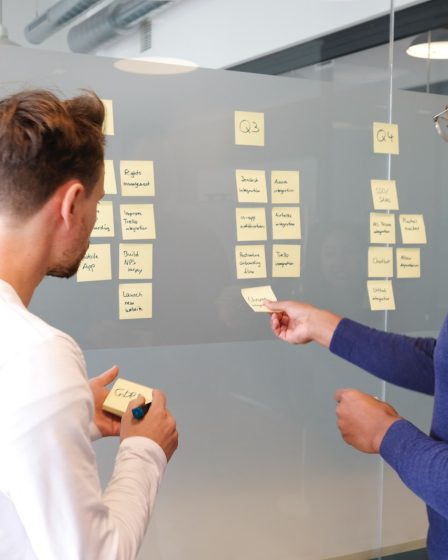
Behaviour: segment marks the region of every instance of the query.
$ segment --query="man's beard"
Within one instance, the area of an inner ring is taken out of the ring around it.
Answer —
[[[86,248],[82,253],[77,255],[73,261],[69,260],[69,256],[73,258],[71,255],[65,254],[67,262],[57,264],[48,269],[46,275],[49,276],[61,278],[70,278],[74,276],[77,272],[79,268],[81,262],[87,252],[89,246],[88,244]]]
[[[77,262],[66,266],[62,265],[58,265],[52,268],[47,271],[47,276],[62,278],[70,278],[74,276],[77,272],[80,264],[82,260],[82,256]]]

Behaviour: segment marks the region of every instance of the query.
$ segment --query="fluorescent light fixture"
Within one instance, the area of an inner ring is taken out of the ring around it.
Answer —
[[[409,55],[417,58],[428,59],[448,59],[448,28],[442,28],[433,30],[420,34],[415,37],[405,52]]]
[[[198,65],[190,61],[182,59],[166,57],[134,57],[136,58],[121,59],[114,62],[114,67],[121,71],[138,74],[167,75],[185,73],[193,71],[197,69]]]

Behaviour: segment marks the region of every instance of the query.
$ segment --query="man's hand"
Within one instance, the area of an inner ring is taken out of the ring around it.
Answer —
[[[120,435],[122,440],[128,437],[137,436],[141,436],[149,438],[156,442],[163,450],[169,462],[178,445],[178,436],[175,419],[166,408],[166,397],[161,391],[154,389],[152,403],[150,408],[146,415],[140,420],[133,419],[132,410],[134,408],[143,405],[145,401],[144,397],[139,397],[131,401],[128,406],[126,413],[122,416],[121,430]]]
[[[116,436],[120,434],[120,418],[103,410],[102,407],[103,403],[109,392],[106,386],[114,381],[118,374],[119,368],[114,366],[97,377],[91,379],[89,382],[94,399],[95,409],[93,420],[101,433],[103,437],[108,436]]]
[[[358,450],[367,453],[378,453],[384,436],[391,425],[401,418],[397,412],[392,406],[369,395],[354,389],[339,389],[335,394],[337,423],[338,427],[345,442],[354,447]]]
[[[274,302],[265,300],[264,304],[271,312],[271,327],[274,333],[281,339],[292,344],[305,344],[313,340],[326,347],[329,347],[334,331],[342,318],[327,311],[321,310],[309,304],[293,301],[280,301]]]

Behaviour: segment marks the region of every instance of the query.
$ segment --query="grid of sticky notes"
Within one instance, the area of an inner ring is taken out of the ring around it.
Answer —
[[[97,218],[91,236],[91,243],[87,252],[80,264],[77,275],[77,282],[90,282],[109,281],[113,279],[112,252],[110,240],[116,238],[118,229],[121,234],[120,241],[114,264],[118,262],[117,268],[119,282],[118,297],[118,315],[120,320],[135,319],[152,319],[153,242],[156,238],[155,212],[153,200],[155,196],[154,162],[149,160],[119,160],[120,202],[115,201],[118,192],[114,160],[105,160],[104,165],[105,172],[104,181],[105,198],[97,205]],[[104,134],[114,135],[113,109],[112,100],[102,100],[105,107],[106,116],[103,128]]]
[[[426,229],[423,214],[400,213],[400,207],[396,181],[389,179],[371,179],[370,184],[374,211],[370,212],[370,242],[367,258],[367,288],[371,311],[395,310],[396,306],[392,279],[415,279],[421,277],[421,269],[420,246],[427,243]],[[374,122],[373,127],[373,153],[392,155],[399,155],[399,132],[397,124]]]
[[[269,194],[268,190],[265,170],[257,170],[237,169],[235,175],[238,205],[235,211],[236,234],[237,242],[235,249],[236,275],[238,279],[257,279],[268,278],[269,274],[274,278],[296,278],[300,276],[301,234],[300,207],[300,183],[298,170],[275,170],[270,172]],[[266,242],[272,240],[271,267],[267,267]]]

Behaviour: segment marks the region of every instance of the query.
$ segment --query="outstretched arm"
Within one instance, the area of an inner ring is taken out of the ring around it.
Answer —
[[[436,340],[431,338],[414,338],[376,330],[305,303],[292,301],[266,302],[265,306],[271,311],[271,324],[273,332],[281,339],[293,344],[303,344],[314,341],[327,348],[332,352],[380,378],[397,385],[428,394],[434,394],[434,379],[433,356]]]

